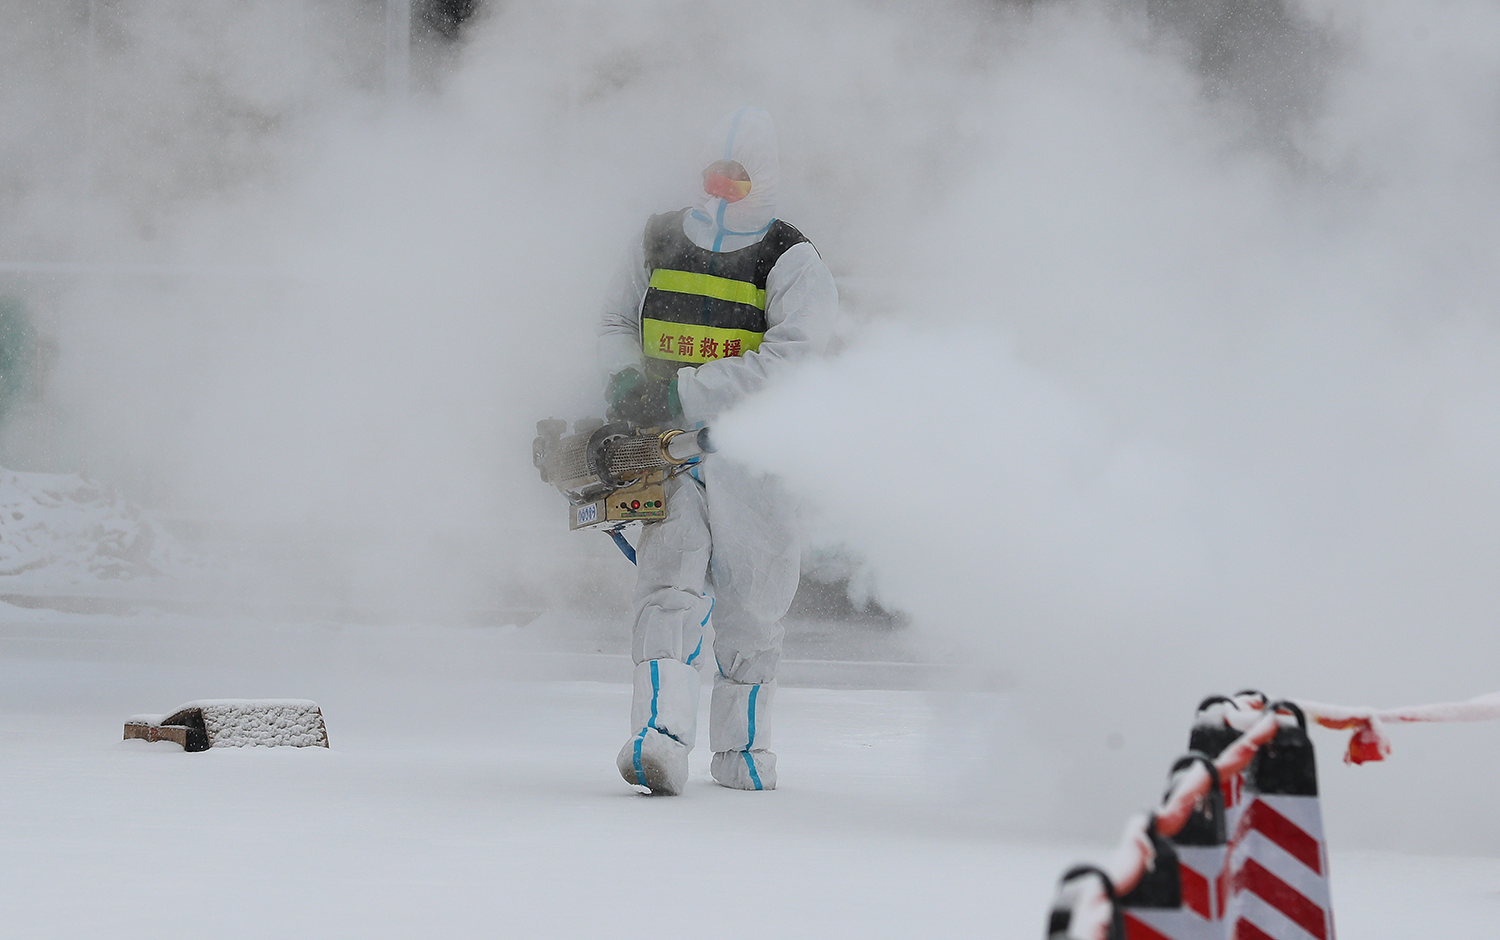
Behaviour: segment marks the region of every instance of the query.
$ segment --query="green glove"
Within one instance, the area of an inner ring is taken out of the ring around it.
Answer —
[[[643,381],[644,377],[640,371],[634,368],[628,368],[614,374],[608,381],[605,393],[609,412],[613,413],[628,394]]]
[[[609,412],[609,417],[630,422],[638,426],[652,426],[659,427],[681,422],[682,415],[677,378],[667,380],[641,380],[630,385]]]

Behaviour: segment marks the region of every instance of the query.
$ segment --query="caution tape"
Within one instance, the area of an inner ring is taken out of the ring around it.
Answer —
[[[1470,722],[1500,719],[1500,691],[1464,701],[1380,709],[1362,706],[1350,707],[1298,699],[1294,702],[1310,720],[1332,730],[1354,730],[1344,756],[1344,762],[1355,764],[1382,760],[1391,753],[1391,744],[1384,728],[1388,724],[1431,722]],[[1265,698],[1257,693],[1241,693],[1232,699],[1224,699],[1234,705],[1234,710],[1225,715],[1225,722],[1241,732],[1255,722],[1265,707]]]
[[[1391,753],[1391,746],[1383,725],[1394,723],[1425,722],[1468,722],[1500,719],[1500,691],[1461,702],[1441,703],[1390,709],[1376,709],[1364,707],[1348,707],[1298,700],[1299,705],[1310,719],[1325,727],[1335,730],[1354,729],[1345,754],[1344,762],[1355,764],[1382,760]]]

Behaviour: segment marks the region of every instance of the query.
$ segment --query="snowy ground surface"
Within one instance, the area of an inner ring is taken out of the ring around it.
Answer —
[[[627,668],[619,655],[550,647],[525,629],[236,622],[172,614],[82,615],[0,605],[0,796],[0,904],[7,937],[216,937],[608,936],[699,937],[727,930],[784,937],[1039,937],[1054,880],[1069,862],[1103,858],[1110,832],[1094,846],[1019,839],[1002,822],[1015,813],[974,801],[953,776],[965,763],[961,742],[934,727],[953,693],[923,692],[892,668],[802,662],[799,681],[779,698],[782,790],[758,795],[713,786],[700,750],[687,794],[674,800],[638,796],[616,776],[612,756],[627,735]],[[1345,938],[1486,935],[1500,919],[1500,861],[1341,852],[1334,846],[1332,866],[1337,922]],[[196,697],[313,697],[325,710],[332,749],[222,749],[191,755],[170,744],[119,740],[127,715],[171,709]],[[969,707],[1004,709],[1003,693],[971,692]]]
[[[75,589],[82,585],[95,594],[102,585],[170,572],[177,573],[189,570],[186,552],[141,509],[111,491],[76,474],[14,472],[0,466],[0,592],[46,588],[51,591]]]

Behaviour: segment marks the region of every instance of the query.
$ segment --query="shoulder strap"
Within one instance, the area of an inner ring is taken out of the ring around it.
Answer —
[[[764,287],[770,271],[785,251],[798,244],[811,243],[798,229],[778,218],[772,223],[768,232],[759,244],[760,250],[757,255],[756,274],[757,284]]]
[[[675,249],[681,241],[686,239],[681,227],[681,219],[688,209],[677,210],[677,211],[651,215],[644,230],[643,241],[644,255],[648,271],[653,271],[662,265],[665,259],[677,253]]]

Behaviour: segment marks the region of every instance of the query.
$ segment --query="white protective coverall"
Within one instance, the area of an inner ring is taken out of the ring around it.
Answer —
[[[712,614],[714,677],[709,728],[713,778],[726,787],[767,790],[776,787],[775,756],[766,746],[784,630],[780,622],[796,591],[801,563],[792,503],[771,478],[751,471],[721,455],[711,455],[689,474],[680,474],[667,482],[667,518],[644,527],[637,549],[638,574],[632,649],[636,663],[630,737],[617,764],[624,779],[657,793],[680,794],[687,777],[687,757],[695,742],[704,634]],[[787,365],[823,353],[836,324],[837,294],[833,278],[811,243],[802,240],[780,254],[765,279],[765,332],[757,350],[676,369],[684,426],[703,426],[774,379]],[[750,178],[750,193],[734,203],[701,191],[698,203],[681,215],[680,229],[698,249],[725,254],[759,244],[775,221],[778,174],[777,139],[769,113],[743,107],[725,118],[710,135],[701,164],[732,159],[743,166]],[[612,285],[599,331],[598,352],[606,375],[644,366],[642,307],[652,275],[641,240]]]

